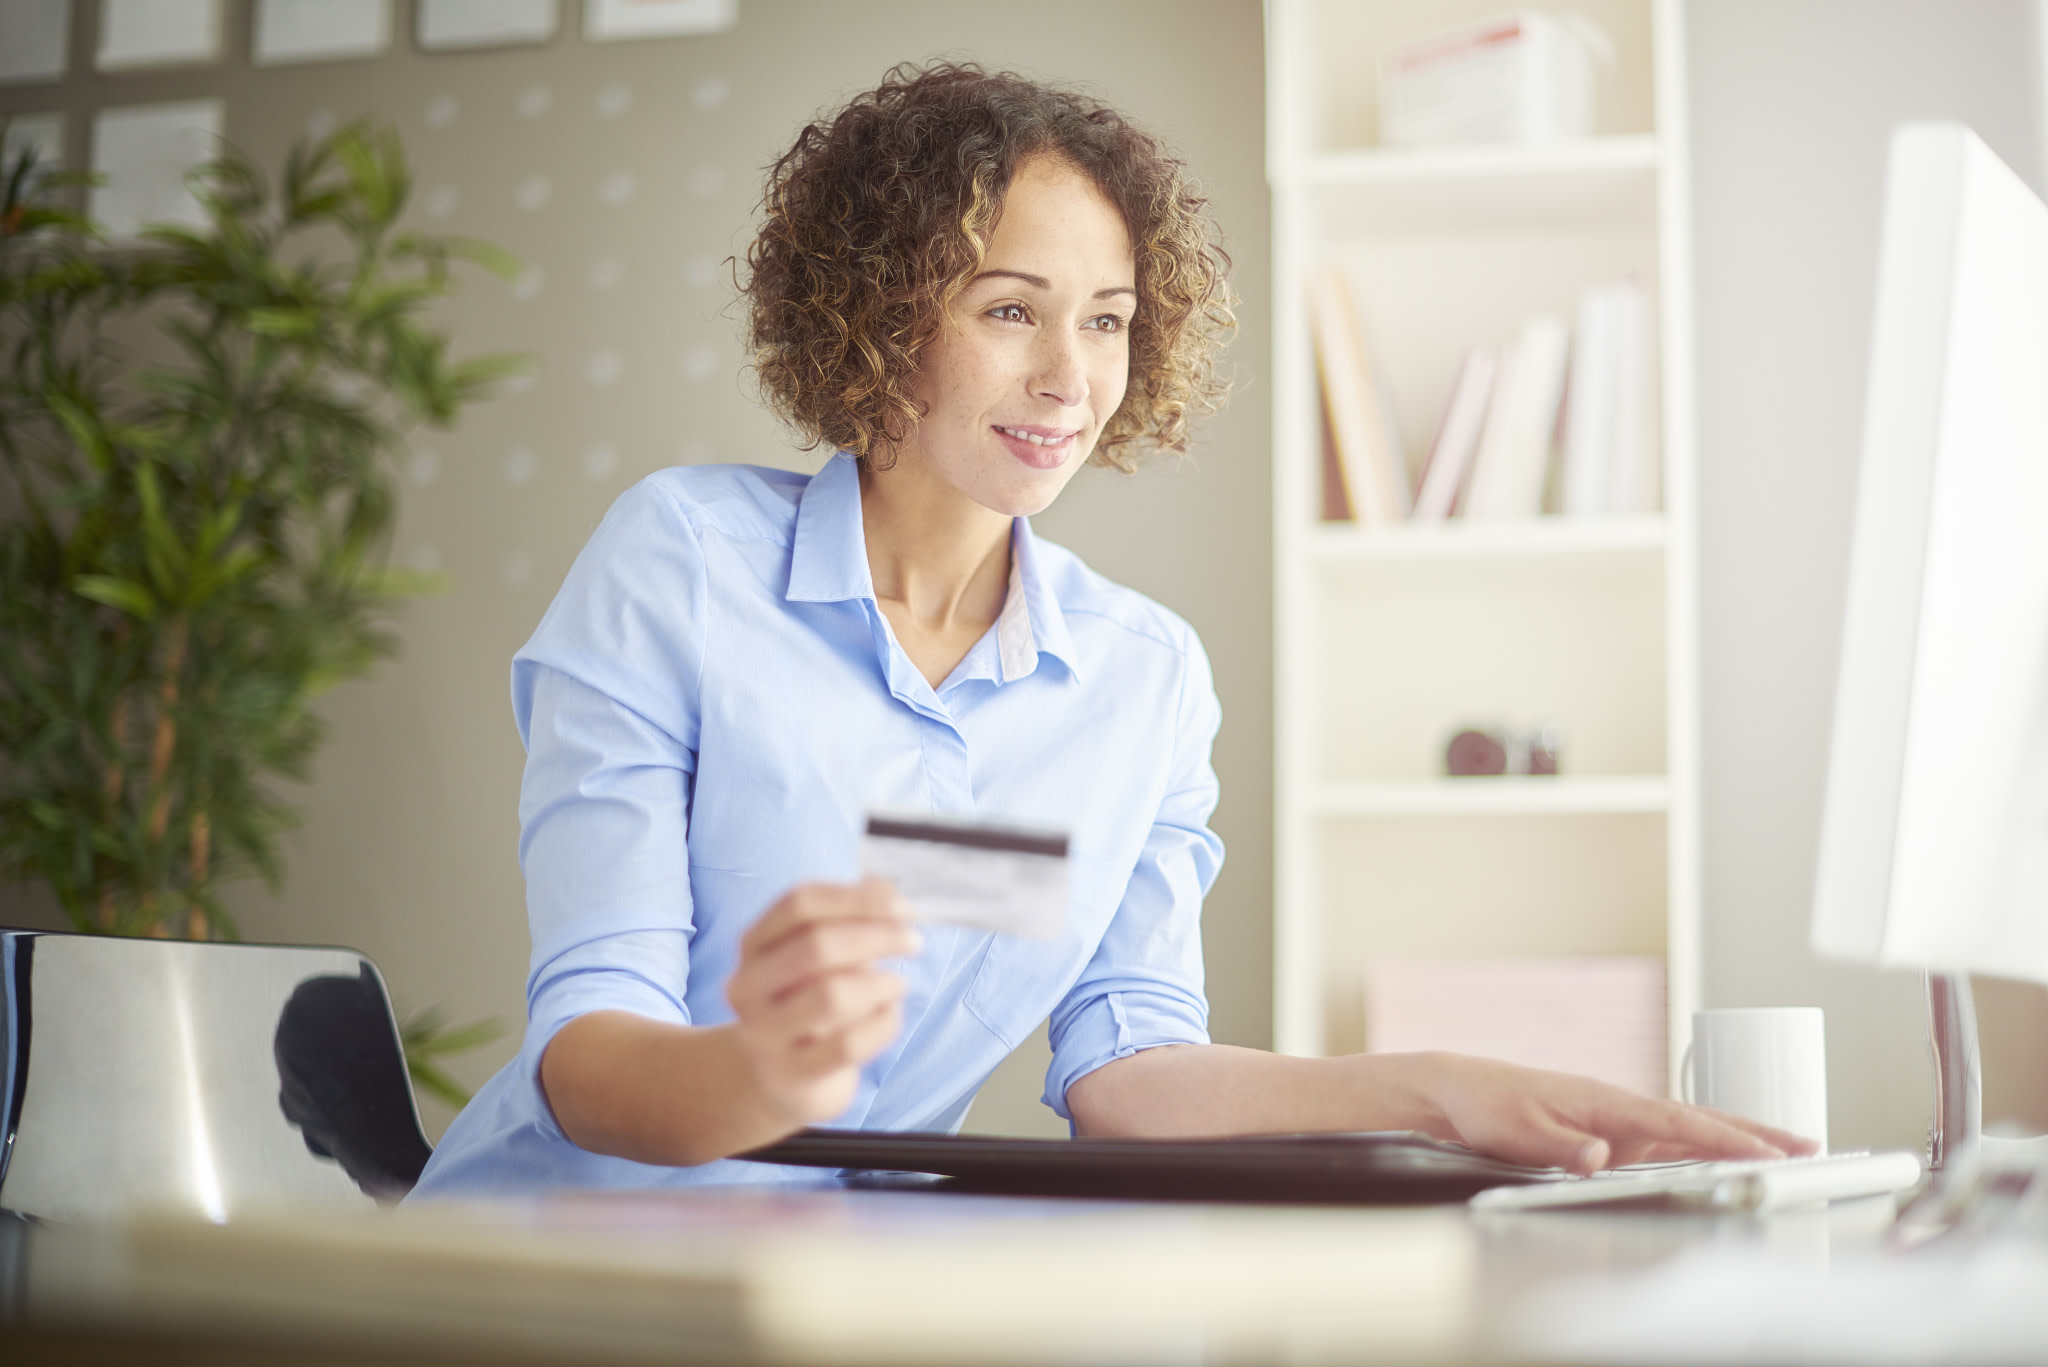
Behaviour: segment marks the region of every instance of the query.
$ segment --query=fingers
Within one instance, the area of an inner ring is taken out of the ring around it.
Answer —
[[[1609,1167],[1611,1152],[1609,1143],[1597,1135],[1565,1122],[1545,1108],[1535,1107],[1523,1119],[1523,1123],[1509,1131],[1493,1148],[1501,1157],[1530,1166],[1562,1168],[1578,1175],[1589,1175]]]
[[[1770,1160],[1817,1151],[1812,1141],[1732,1115],[1662,1099],[1630,1098],[1631,1105],[1596,1115],[1590,1125],[1612,1141],[1611,1161],[1618,1166],[1642,1163],[1712,1160]]]
[[[1767,1160],[1815,1151],[1815,1143],[1774,1128],[1706,1109],[1642,1095],[1590,1079],[1457,1056],[1440,1056],[1435,1066],[1444,1080],[1436,1091],[1439,1106],[1459,1136],[1474,1147],[1519,1162],[1561,1167],[1581,1174],[1648,1161],[1703,1160]]]
[[[797,990],[765,1005],[752,1005],[737,1019],[738,1036],[753,1065],[755,1080],[771,1110],[797,1124],[810,1123],[838,1114],[855,1093],[859,1068],[887,1048],[901,1030],[906,983],[900,976],[874,967],[835,972],[812,979]]]
[[[1677,1102],[1663,1101],[1651,1103],[1659,1109],[1661,1124],[1646,1125],[1644,1137],[1681,1151],[1684,1157],[1706,1159],[1773,1159],[1788,1156],[1793,1136],[1784,1136],[1788,1144],[1780,1145],[1763,1137],[1751,1122],[1740,1122],[1734,1117]]]
[[[907,986],[902,976],[877,969],[863,969],[830,974],[811,979],[792,992],[752,1013],[747,1024],[764,1038],[792,1046],[838,1034],[868,1019],[883,1008],[899,1009]]]
[[[1697,1109],[1729,1125],[1740,1129],[1774,1146],[1786,1154],[1803,1156],[1819,1153],[1820,1145],[1817,1140],[1713,1108],[1697,1107]]]
[[[843,971],[868,967],[882,959],[914,956],[922,950],[922,938],[914,925],[906,922],[842,919],[811,923],[748,958],[745,979],[736,983],[739,991],[753,995],[764,1005],[796,992],[815,979]]]
[[[743,954],[764,953],[783,940],[818,924],[846,920],[868,920],[907,926],[910,919],[909,907],[888,881],[872,877],[855,884],[811,883],[798,885],[783,896],[746,931],[740,941]]]
[[[1548,1107],[1538,1108],[1522,1126],[1523,1147],[1533,1156],[1516,1160],[1557,1167],[1582,1175],[1636,1163],[1720,1159],[1777,1159],[1788,1152],[1722,1117],[1680,1103],[1642,1098],[1639,1105],[1591,1114],[1562,1116]]]
[[[762,1011],[816,978],[847,970],[869,967],[884,958],[913,956],[922,950],[922,936],[907,918],[907,908],[891,886],[879,879],[852,885],[804,884],[788,892],[742,936],[739,966],[727,987],[728,1000],[742,1020]]]
[[[853,1093],[858,1068],[883,1051],[901,1030],[905,979],[878,966],[881,960],[916,955],[923,941],[895,888],[879,879],[852,885],[816,883],[799,886],[780,899],[742,936],[739,963],[725,990],[764,1097],[775,1111],[801,1123],[837,1114]]]
[[[838,1030],[804,1039],[791,1052],[792,1061],[799,1070],[814,1076],[837,1069],[858,1067],[882,1052],[894,1039],[900,1029],[902,1020],[900,1001],[891,999]]]

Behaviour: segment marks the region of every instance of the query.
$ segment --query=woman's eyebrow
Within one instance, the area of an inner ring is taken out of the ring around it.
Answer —
[[[991,278],[1009,278],[1018,280],[1040,289],[1050,289],[1052,285],[1050,280],[1044,277],[1020,271],[999,268],[982,271],[969,281],[970,285]],[[1135,297],[1135,288],[1127,286],[1117,286],[1096,291],[1092,298],[1105,299],[1121,294]]]

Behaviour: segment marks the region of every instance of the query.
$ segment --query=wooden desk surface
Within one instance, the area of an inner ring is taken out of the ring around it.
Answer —
[[[1472,1220],[1462,1208],[1388,1209],[1127,1204],[872,1191],[734,1189],[691,1193],[575,1194],[522,1203],[443,1205],[356,1214],[271,1212],[216,1225],[181,1215],[138,1219],[123,1229],[33,1231],[14,1260],[12,1318],[1,1322],[10,1361],[390,1362],[394,1361],[921,1363],[1459,1361],[1517,1357],[1502,1328],[1514,1306],[1571,1276],[1648,1266],[1704,1240],[1817,1252],[1873,1238],[1883,1222],[1818,1213],[1763,1222],[1635,1215],[1552,1214]]]

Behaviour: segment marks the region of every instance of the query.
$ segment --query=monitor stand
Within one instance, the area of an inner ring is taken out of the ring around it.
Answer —
[[[1981,1160],[1993,1167],[2030,1167],[2038,1171],[2048,1167],[2048,1136],[2015,1139],[1984,1135],[1982,1125],[1981,1059],[1974,1001],[1969,974],[1929,972],[1926,976],[1935,1077],[1934,1121],[1929,1133],[1929,1169],[1937,1173],[1972,1173]]]
[[[2048,1173],[2048,1137],[2016,1139],[1984,1135],[1982,1128],[1981,1058],[1971,982],[1968,974],[1929,972],[1926,976],[1930,1031],[1935,1067],[1935,1118],[1929,1132],[1929,1180],[1920,1193],[1897,1216],[1887,1240],[1897,1249],[1910,1248],[1947,1233],[1977,1218],[1995,1192],[2023,1192]]]
[[[1934,1056],[1935,1101],[1933,1122],[1929,1134],[1929,1168],[1937,1172],[1948,1170],[1959,1161],[1966,1162],[1977,1153],[1982,1141],[1981,1061],[1972,989],[1968,974],[1930,972],[1925,975],[1929,1012],[1930,1038]]]

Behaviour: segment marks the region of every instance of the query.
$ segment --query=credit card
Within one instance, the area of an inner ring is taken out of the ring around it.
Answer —
[[[1054,830],[940,817],[870,813],[862,846],[862,872],[891,880],[919,919],[1046,939],[1058,938],[1064,926],[1068,899],[1068,836]]]

